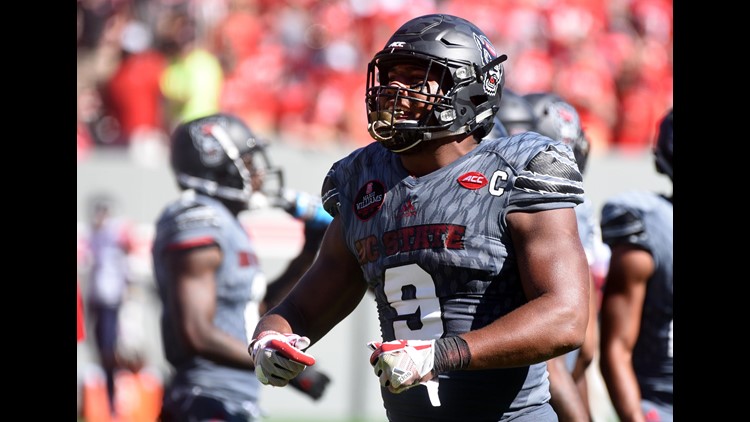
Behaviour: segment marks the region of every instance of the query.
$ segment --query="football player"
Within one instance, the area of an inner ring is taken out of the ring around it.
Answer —
[[[199,420],[254,421],[261,417],[258,401],[260,385],[253,372],[253,361],[246,352],[250,334],[259,318],[259,310],[267,307],[264,303],[267,286],[256,255],[259,245],[253,244],[237,216],[247,209],[253,192],[263,188],[264,180],[280,172],[267,163],[263,142],[238,117],[227,114],[213,114],[179,124],[171,136],[171,166],[181,191],[180,197],[166,205],[158,219],[152,251],[155,278],[162,303],[161,333],[166,359],[175,369],[164,393],[161,418],[162,422]],[[291,383],[314,399],[320,398],[329,377],[310,369]],[[305,211],[307,207],[289,207],[290,212]],[[297,279],[287,278],[285,283],[294,283]]]
[[[320,339],[356,308],[370,287],[375,294],[382,338],[371,341],[370,363],[380,384],[388,421],[558,421],[550,401],[545,361],[581,346],[588,318],[588,264],[578,234],[574,207],[583,201],[582,179],[569,145],[532,132],[482,141],[492,129],[503,91],[505,54],[499,54],[481,29],[461,17],[434,13],[409,20],[396,31],[368,65],[366,96],[369,134],[377,141],[358,149],[333,164],[322,183],[323,206],[334,216],[315,262],[280,304],[261,317],[249,349],[261,383],[283,387],[315,359],[303,350]]]
[[[672,422],[673,416],[673,195],[646,191],[626,191],[606,200],[601,212],[601,230],[603,241],[611,247],[610,265],[605,281],[600,313],[600,368],[614,408],[621,420],[656,422]],[[655,169],[673,181],[673,112],[671,108],[661,120],[654,148]]]

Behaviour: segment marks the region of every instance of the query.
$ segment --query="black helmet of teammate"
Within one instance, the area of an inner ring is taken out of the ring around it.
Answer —
[[[654,150],[656,168],[658,172],[667,175],[673,181],[673,109],[671,108],[662,119],[659,126],[659,131]]]
[[[204,194],[229,202],[242,209],[246,209],[252,192],[252,180],[253,174],[248,167],[255,168],[257,160],[263,162],[264,173],[278,171],[270,166],[265,150],[266,143],[257,137],[245,123],[233,115],[218,113],[182,123],[174,131],[171,138],[171,164],[180,189],[193,189]]]
[[[506,88],[503,93],[499,109],[495,118],[500,120],[506,129],[509,135],[513,135],[519,133],[534,130],[536,123],[536,118],[531,105],[524,97]]]
[[[570,104],[554,93],[543,92],[545,93],[531,93],[523,96],[530,104],[537,119],[535,131],[550,138],[564,142],[572,148],[580,172],[584,173],[590,149],[590,143],[582,127],[580,117],[576,109]]]
[[[402,152],[423,141],[472,134],[479,140],[489,134],[492,128],[494,115],[499,107],[504,81],[503,61],[508,58],[505,54],[498,56],[491,42],[481,30],[465,19],[445,14],[431,14],[412,19],[400,27],[387,42],[384,49],[377,53],[369,64],[366,97],[370,136],[394,152]],[[420,84],[396,90],[388,86],[388,70],[395,65],[404,63],[415,64],[426,67],[427,72],[436,70],[442,73],[440,85],[443,94],[427,94],[426,80]],[[405,95],[405,91],[411,94],[426,96],[426,104],[431,105],[431,113],[427,113],[418,120],[397,120],[396,101],[387,101]]]

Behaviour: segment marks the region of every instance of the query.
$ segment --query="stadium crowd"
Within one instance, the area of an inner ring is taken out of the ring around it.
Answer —
[[[591,140],[593,155],[615,148],[627,152],[641,152],[651,144],[659,118],[672,103],[672,0],[418,0],[414,1],[384,0],[361,1],[331,0],[78,0],[78,141],[79,161],[94,146],[140,146],[143,151],[164,146],[169,132],[180,120],[212,112],[230,112],[239,116],[259,132],[277,140],[323,147],[329,144],[361,146],[372,141],[365,130],[364,71],[371,51],[376,51],[404,18],[437,11],[462,15],[482,27],[498,49],[508,54],[506,87],[517,92],[554,91],[579,110],[583,126]]]

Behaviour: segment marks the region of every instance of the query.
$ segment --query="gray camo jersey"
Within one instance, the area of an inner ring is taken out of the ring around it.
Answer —
[[[460,334],[483,327],[527,302],[520,282],[515,252],[505,220],[508,212],[546,210],[574,207],[583,201],[582,177],[575,165],[571,149],[563,143],[530,132],[507,138],[485,139],[472,151],[449,165],[422,177],[412,177],[403,168],[397,155],[374,143],[355,151],[332,166],[323,184],[322,195],[326,209],[333,215],[340,215],[349,249],[358,259],[367,282],[374,292],[383,340],[408,339],[433,339]],[[482,371],[457,371],[439,375],[441,407],[432,407],[424,387],[416,387],[395,395],[381,389],[389,421],[499,421],[542,407],[550,398],[546,366],[544,362],[525,367]]]
[[[163,258],[165,251],[170,248],[183,249],[212,242],[218,244],[222,251],[224,260],[216,275],[216,307],[214,323],[221,330],[247,344],[244,310],[251,297],[252,281],[265,282],[262,277],[256,277],[260,271],[255,248],[237,218],[220,202],[210,197],[185,191],[180,199],[168,205],[158,219],[152,252],[155,275],[159,293],[164,306],[162,314],[162,337],[166,358],[175,370],[171,388],[185,388],[223,401],[230,411],[240,411],[246,402],[257,402],[260,385],[252,369],[244,370],[225,366],[195,355],[188,349],[177,335],[178,323],[172,320],[167,297],[173,294],[170,281],[173,277]]]
[[[649,192],[629,191],[611,198],[603,205],[601,213],[601,227],[603,241],[611,246],[616,243],[623,242],[636,245],[651,253],[655,263],[655,271],[648,283],[644,303],[640,329],[633,353],[633,366],[640,386],[642,399],[664,403],[672,403],[673,383],[673,205],[670,200],[656,193]]]

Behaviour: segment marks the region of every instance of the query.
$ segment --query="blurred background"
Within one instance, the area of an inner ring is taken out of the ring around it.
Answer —
[[[123,332],[126,350],[136,357],[134,371],[150,375],[153,400],[169,371],[163,359],[158,331],[159,304],[151,274],[150,245],[154,222],[162,206],[179,192],[168,166],[168,133],[181,120],[219,111],[235,113],[269,141],[271,161],[285,169],[287,187],[316,194],[330,164],[369,141],[364,100],[366,65],[400,24],[415,16],[440,11],[465,17],[484,30],[500,53],[506,53],[506,87],[516,92],[554,91],[577,108],[592,148],[584,186],[596,205],[611,195],[631,188],[671,192],[670,180],[654,171],[651,149],[658,121],[672,104],[672,0],[77,0],[77,234],[78,282],[85,297],[91,263],[90,214],[93,201],[105,194],[112,201],[114,213],[123,220],[131,243],[126,270],[131,281],[130,304]],[[369,295],[353,314],[310,350],[333,380],[322,399],[316,402],[290,389],[266,388],[260,402],[272,421],[385,421],[376,381],[367,362],[366,342],[380,337],[374,305]],[[302,246],[302,225],[280,210],[246,214],[246,228],[259,245],[261,263],[270,280]],[[90,330],[86,340],[78,344],[78,420],[97,422],[96,409],[91,408],[99,391],[100,370]],[[596,421],[615,421],[595,365],[588,371],[593,385],[600,386],[593,398]],[[124,403],[147,399],[127,387],[129,380],[123,377],[120,399]],[[134,414],[119,421],[150,422],[149,412]]]

